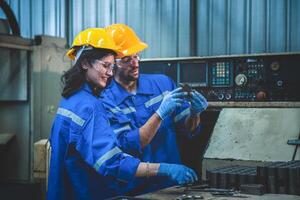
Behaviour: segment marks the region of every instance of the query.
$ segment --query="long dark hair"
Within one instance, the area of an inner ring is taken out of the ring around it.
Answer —
[[[110,55],[114,55],[115,57],[116,53],[114,51],[106,49],[99,49],[95,48],[91,50],[87,50],[83,51],[80,57],[72,67],[62,75],[61,79],[63,86],[63,90],[61,95],[66,98],[67,98],[73,94],[74,92],[78,91],[86,80],[86,70],[82,68],[83,63],[86,62],[90,64],[91,65],[95,60],[100,59],[104,57]]]

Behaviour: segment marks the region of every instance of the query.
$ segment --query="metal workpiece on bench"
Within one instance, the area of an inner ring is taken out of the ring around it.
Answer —
[[[221,188],[232,188],[239,189],[241,184],[247,184],[256,183],[256,168],[254,167],[240,166],[227,166],[227,167],[209,170],[207,170],[207,172],[209,180],[210,187]]]
[[[275,167],[277,166],[270,166],[267,170],[268,175],[267,178],[267,192],[270,193],[276,193],[277,189],[276,185],[277,181],[276,173],[276,169]]]
[[[188,195],[184,194],[179,196],[175,199],[178,200],[193,200],[196,199],[194,200],[199,199],[204,199],[204,197],[200,195]]]
[[[300,162],[298,161],[291,161],[289,162],[275,162],[271,163],[266,166],[267,180],[266,178],[267,184],[267,192],[270,193],[274,193],[297,194],[297,188],[299,188],[297,184],[298,184],[297,181],[300,177],[298,173],[297,174],[297,169],[300,168]]]
[[[300,167],[298,166],[292,166],[288,168],[289,187],[289,194],[300,195]]]
[[[258,166],[257,169],[257,181],[259,184],[266,185],[267,183],[267,167],[265,166]]]
[[[281,194],[287,194],[288,192],[288,168],[284,167],[278,167],[277,171],[278,179],[278,193]]]
[[[242,194],[233,190],[229,189],[221,189],[211,188],[197,189],[196,190],[197,186],[193,186],[189,188],[195,188],[190,190],[186,190],[186,187],[183,187],[175,186],[168,188],[164,189],[150,193],[142,195],[137,196],[136,198],[142,199],[153,200],[175,200],[178,198],[185,197],[189,198],[197,196],[202,196],[204,200],[231,200],[244,199],[244,198],[248,200],[300,200],[300,196],[291,195],[283,194],[265,194],[261,195],[247,194]]]
[[[230,188],[241,189],[242,185],[257,184],[263,185],[265,188],[267,193],[282,194],[287,194],[300,195],[300,161],[291,161],[287,162],[274,162],[268,163],[263,166],[253,167],[242,166],[238,167],[236,166],[232,166],[232,170],[227,166],[223,168],[219,168],[208,170],[207,171],[210,187],[223,188]],[[232,175],[236,173],[236,178]]]
[[[244,184],[246,185],[241,185],[241,189],[240,187],[241,193],[248,194],[257,195],[261,195],[265,194],[266,190],[265,192],[265,186],[261,184]]]
[[[223,102],[213,101],[209,101],[209,104],[208,109],[219,108],[300,108],[300,102]]]

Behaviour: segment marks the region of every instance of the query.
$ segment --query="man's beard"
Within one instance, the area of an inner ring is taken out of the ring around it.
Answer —
[[[121,79],[125,82],[130,82],[135,81],[139,78],[137,77],[136,77],[129,75],[124,74],[124,72],[120,72],[119,75]]]

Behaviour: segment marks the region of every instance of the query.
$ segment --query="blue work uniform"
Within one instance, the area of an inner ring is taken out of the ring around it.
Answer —
[[[119,195],[124,195],[129,188],[127,187],[133,179],[140,161],[140,160],[125,153],[120,149],[115,134],[110,127],[101,99],[93,95],[91,88],[86,82],[80,90],[68,98],[62,98],[52,127],[50,140],[51,144],[51,157],[47,196],[47,200],[61,200],[70,199],[74,200],[81,199],[97,200]]]
[[[112,82],[102,93],[104,106],[107,110],[110,124],[118,139],[121,147],[124,151],[139,158],[144,162],[181,164],[179,150],[177,144],[175,131],[191,135],[194,133],[188,132],[184,126],[184,121],[190,112],[190,106],[187,102],[171,116],[165,118],[151,142],[141,150],[139,133],[138,129],[146,123],[159,107],[164,95],[176,88],[175,82],[165,75],[140,74],[137,84],[137,89],[135,95],[128,92],[119,84],[114,79]],[[164,177],[152,177],[150,178],[141,180],[136,186],[140,191],[136,192],[147,192],[176,184],[168,180]],[[196,132],[199,132],[200,128],[197,128]],[[138,185],[144,185],[144,187]]]

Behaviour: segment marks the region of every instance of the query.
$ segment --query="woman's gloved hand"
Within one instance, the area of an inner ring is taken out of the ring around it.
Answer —
[[[198,92],[194,90],[191,94],[190,103],[191,101],[191,115],[197,115],[204,111],[204,109],[205,111],[208,105],[208,103],[204,96]]]
[[[156,112],[160,117],[162,119],[164,119],[169,115],[178,107],[182,105],[184,101],[183,98],[188,96],[187,92],[183,92],[181,87],[175,89],[166,95],[164,97],[160,105],[160,106]]]
[[[198,178],[195,172],[191,169],[183,165],[175,164],[160,163],[160,166],[157,174],[160,176],[167,176],[172,180],[176,182],[177,184],[182,185],[190,183],[192,183],[198,180]]]

